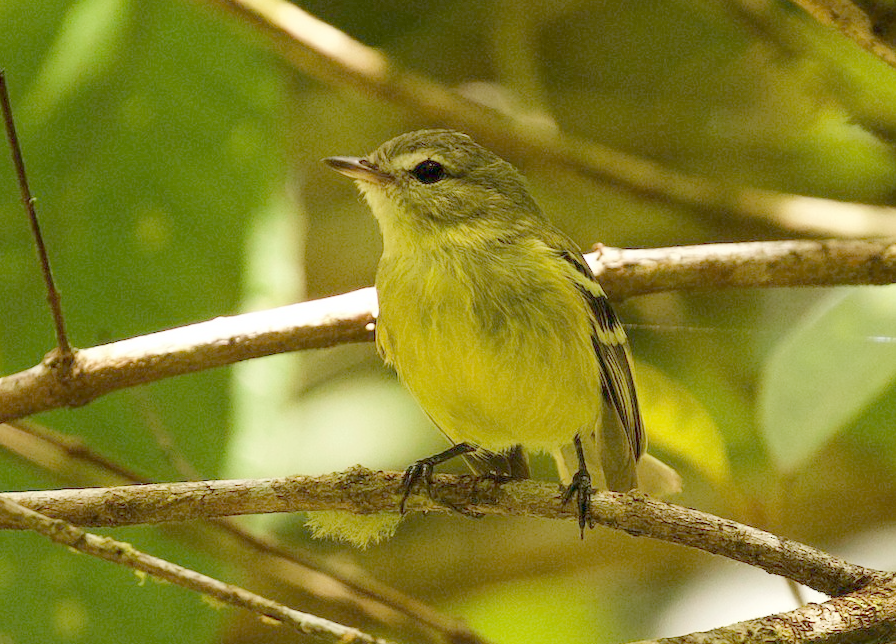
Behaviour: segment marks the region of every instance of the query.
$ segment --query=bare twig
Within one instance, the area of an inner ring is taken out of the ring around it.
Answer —
[[[734,185],[702,177],[686,175],[658,163],[588,141],[564,135],[548,127],[534,127],[530,120],[517,120],[486,107],[424,77],[403,70],[381,52],[363,44],[285,0],[216,0],[212,3],[234,14],[242,23],[253,26],[276,52],[300,71],[334,86],[348,87],[378,99],[394,103],[432,123],[440,123],[468,132],[483,144],[515,161],[548,161],[575,172],[622,188],[640,197],[682,204],[699,213],[761,221],[786,229],[830,236],[896,236],[896,209],[779,193]]]
[[[71,366],[72,350],[67,337],[61,305],[61,299],[53,279],[48,256],[34,205],[35,201],[31,194],[24,165],[24,161],[16,132],[4,71],[0,69],[0,105],[16,174],[20,189],[22,202],[29,220],[36,246],[47,293],[47,299],[54,322],[57,340],[57,352],[55,366],[64,372]]]
[[[370,644],[389,644],[386,640],[374,637],[355,629],[312,615],[295,610],[234,585],[228,584],[197,572],[142,552],[123,542],[89,533],[62,520],[51,518],[17,504],[9,499],[0,497],[0,516],[4,522],[14,524],[17,528],[35,531],[58,543],[96,557],[134,569],[216,599],[227,604],[244,608],[258,614],[278,621],[302,633],[314,635],[330,642],[339,643],[348,641]]]
[[[116,526],[257,513],[333,510],[367,513],[395,511],[402,496],[401,473],[375,472],[356,467],[344,473],[317,477],[297,476],[270,479],[211,481],[32,492],[11,492],[0,495],[23,506],[79,525]],[[595,494],[591,510],[596,523],[632,534],[663,540],[731,558],[787,578],[830,595],[840,595],[885,578],[885,574],[843,561],[809,546],[706,513],[635,494],[604,492]],[[436,475],[432,495],[473,513],[575,519],[575,509],[561,504],[555,484],[529,481],[500,485],[469,476]],[[445,512],[447,507],[422,494],[409,497],[407,507],[414,511]],[[17,528],[4,522],[2,528]]]
[[[0,422],[59,407],[83,405],[107,393],[135,385],[230,364],[265,355],[372,340],[377,298],[372,287],[345,294],[270,310],[212,320],[78,351],[68,377],[62,378],[48,360],[25,371],[0,378]],[[890,242],[832,240],[806,241],[759,242],[632,250],[601,247],[599,253],[587,256],[608,293],[616,300],[663,290],[744,287],[821,286],[896,283],[896,246]]]

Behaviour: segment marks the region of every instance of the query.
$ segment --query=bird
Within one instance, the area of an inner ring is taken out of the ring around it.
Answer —
[[[413,463],[404,474],[402,508],[413,486],[431,481],[434,466],[461,454],[477,474],[511,478],[529,478],[528,453],[545,451],[554,457],[563,487],[563,504],[574,499],[580,531],[593,524],[590,517],[592,491],[603,489],[624,492],[635,489],[663,495],[680,491],[681,479],[671,467],[646,453],[646,435],[633,375],[633,363],[625,332],[606,295],[576,244],[545,217],[518,169],[465,134],[444,128],[409,132],[389,140],[365,157],[329,157],[323,160],[332,169],[354,180],[378,224],[384,245],[374,281],[380,306],[375,329],[377,350],[440,431],[453,443],[449,449]]]

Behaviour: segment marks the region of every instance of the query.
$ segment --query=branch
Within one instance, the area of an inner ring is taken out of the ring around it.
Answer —
[[[854,285],[882,285],[896,282],[896,243],[889,241],[851,240],[833,240],[821,241],[796,240],[715,244],[649,249],[623,249],[597,246],[595,256],[588,259],[610,297],[619,300],[660,291],[743,288]]]
[[[228,584],[194,571],[142,552],[123,542],[89,533],[62,520],[51,518],[17,504],[8,498],[0,497],[0,520],[19,529],[32,530],[41,534],[58,543],[96,557],[134,569],[216,599],[227,604],[241,607],[289,626],[299,632],[316,636],[333,643],[354,642],[365,644],[389,644],[386,640],[374,637],[355,629],[312,615],[298,611],[236,586]]]
[[[374,289],[368,288],[341,295],[270,310],[221,318],[76,351],[71,369],[59,369],[53,352],[39,364],[25,371],[0,378],[0,420],[8,420],[55,408],[80,406],[113,391],[174,376],[191,373],[277,353],[327,347],[345,343],[372,340],[376,302]]]
[[[325,510],[341,510],[363,514],[395,511],[402,496],[401,473],[374,472],[358,467],[343,473],[317,477],[299,476],[266,479],[206,481],[83,489],[0,493],[0,497],[35,511],[79,525],[108,527],[247,514]],[[601,492],[594,495],[591,514],[596,523],[637,536],[645,536],[694,548],[740,561],[792,580],[829,595],[840,595],[889,578],[886,574],[843,561],[815,548],[713,515],[632,493]],[[437,475],[433,484],[433,496],[476,515],[506,515],[575,520],[575,509],[561,504],[556,486],[546,482],[529,481],[501,484],[471,476]],[[422,494],[413,494],[406,506],[410,511],[449,512],[447,507]],[[0,528],[14,529],[20,526],[0,520]]]
[[[353,292],[265,311],[225,317],[77,351],[70,369],[61,368],[55,351],[33,368],[0,379],[0,422],[55,408],[81,406],[107,393],[132,386],[273,354],[372,340],[377,307],[375,290],[367,288]],[[665,290],[885,284],[896,282],[896,244],[886,241],[830,240],[735,243],[634,250],[603,247],[586,257],[609,294],[616,300]]]
[[[859,591],[831,599],[821,604],[809,604],[792,611],[745,621],[705,632],[688,634],[683,636],[640,641],[632,644],[741,644],[753,642],[773,642],[777,644],[888,644],[896,640],[896,584],[891,580],[882,583],[875,583]]]
[[[892,67],[896,67],[896,53],[890,43],[881,39],[878,35],[892,33],[894,14],[888,6],[881,6],[877,16],[870,15],[861,7],[848,0],[792,0],[819,22],[837,29],[844,36]]]
[[[60,364],[68,364],[72,356],[72,348],[68,340],[61,305],[61,298],[54,281],[45,244],[34,204],[35,200],[32,196],[29,187],[20,145],[18,140],[4,72],[0,69],[0,107],[17,179],[19,185],[22,203],[29,221],[36,248],[47,293],[47,299],[55,327]]]
[[[547,161],[577,173],[622,188],[639,197],[682,204],[697,212],[721,217],[757,220],[787,229],[823,235],[858,236],[882,235],[896,236],[896,209],[892,208],[792,195],[728,184],[721,181],[683,174],[663,165],[604,146],[565,135],[546,127],[533,127],[532,122],[502,114],[426,78],[403,70],[380,51],[367,46],[328,24],[321,21],[286,0],[216,0],[211,3],[234,15],[241,23],[253,26],[270,47],[296,69],[332,86],[347,87],[377,99],[393,103],[432,123],[441,123],[467,132],[487,147],[513,159]]]
[[[894,589],[889,575],[850,564],[813,548],[713,516],[638,496],[607,493],[595,496],[594,518],[603,524],[635,534],[660,538],[733,558],[794,579],[828,593],[846,592],[852,588],[862,589],[837,600],[697,634],[654,641],[671,644],[765,641],[788,642],[886,642],[893,638]],[[302,495],[312,496],[329,487],[347,498],[345,509],[371,511],[394,508],[398,501],[397,474],[378,474],[357,470],[320,479],[291,478],[262,481],[186,483],[95,489],[0,494],[0,502],[14,499],[57,516],[99,525],[117,525],[143,520],[183,520],[213,514],[236,512],[277,511],[281,501],[285,507],[316,507],[314,498],[302,500]],[[556,493],[552,485],[529,483],[505,486],[507,493],[500,497],[494,483],[463,477],[438,476],[434,490],[437,496],[479,512],[573,518],[568,510],[556,507]],[[437,615],[437,630],[456,642],[482,642],[468,630],[453,628]],[[426,497],[413,496],[410,505],[428,511],[444,511],[444,506],[435,505]],[[3,521],[0,516],[0,527],[21,528],[19,520]],[[160,499],[165,508],[151,509],[142,519],[139,514]],[[201,510],[208,501],[214,508],[213,513]],[[492,506],[499,503],[512,506],[503,511]],[[86,448],[79,443],[73,447],[79,454]],[[88,453],[90,463],[102,462]],[[428,611],[413,610],[426,618]],[[67,452],[67,444],[59,447]]]

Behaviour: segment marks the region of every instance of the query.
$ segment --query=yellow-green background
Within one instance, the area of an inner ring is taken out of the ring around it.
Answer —
[[[235,19],[195,2],[168,0],[11,0],[0,4],[0,67],[5,68],[30,177],[73,342],[82,347],[223,315],[371,285],[379,246],[374,224],[349,183],[319,166],[323,155],[364,153],[397,133],[439,123],[294,71],[264,47],[264,40]],[[785,3],[767,2],[769,24],[750,20],[731,1],[408,2],[307,2],[301,6],[413,70],[452,87],[477,82],[501,86],[521,110],[555,122],[561,130],[661,162],[680,171],[783,191],[892,205],[896,186],[896,73]],[[679,501],[840,552],[861,537],[879,551],[893,547],[889,538],[867,536],[893,519],[896,394],[896,291],[890,288],[751,290],[658,295],[630,300],[618,308],[630,331],[653,451],[680,469],[687,489]],[[178,480],[150,430],[161,425],[203,477],[262,476],[341,469],[355,463],[394,470],[444,447],[443,440],[377,359],[371,345],[261,360],[109,395],[84,408],[42,414],[40,420],[159,480]],[[313,550],[359,564],[371,574],[460,617],[496,642],[611,642],[663,635],[662,614],[725,620],[688,586],[714,570],[723,584],[741,569],[698,554],[597,529],[580,542],[574,525],[532,520],[411,517],[391,542],[364,552],[310,540],[295,516],[254,523]],[[0,533],[0,643],[288,641],[296,637],[230,610],[216,610],[185,590],[140,580],[127,571],[48,544],[34,534]],[[647,246],[794,237],[771,225],[640,200],[548,165],[523,168],[548,215],[583,245]],[[0,368],[6,374],[34,365],[54,345],[40,275],[9,162],[0,159]],[[188,549],[148,527],[111,532],[143,549],[229,580],[265,589],[294,606],[376,631],[365,619],[265,585],[241,562],[224,560],[214,542]],[[0,489],[14,490],[64,486],[66,482],[0,453]],[[773,580],[784,599],[773,610],[793,608],[783,581]],[[751,577],[735,595],[742,601],[760,584]]]

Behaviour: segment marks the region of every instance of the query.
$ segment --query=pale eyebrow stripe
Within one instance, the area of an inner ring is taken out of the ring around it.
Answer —
[[[432,159],[441,162],[441,159],[426,150],[416,150],[416,151],[404,153],[396,157],[393,162],[395,166],[404,169],[410,169],[417,166],[420,163],[428,159]]]

